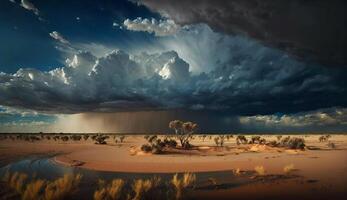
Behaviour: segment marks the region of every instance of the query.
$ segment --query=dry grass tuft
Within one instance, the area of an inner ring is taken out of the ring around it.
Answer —
[[[235,169],[233,170],[233,174],[237,176],[241,175],[241,171],[240,168]]]
[[[151,179],[142,180],[144,179],[139,179],[135,180],[132,186],[133,192],[134,190],[135,195],[132,199],[134,200],[147,199],[143,197],[147,195],[146,194],[151,192],[152,191],[160,185],[161,179],[160,177],[155,177]],[[153,193],[152,195],[154,195]]]
[[[295,168],[293,164],[289,164],[291,165],[286,165],[283,169],[284,173],[288,174],[293,171],[295,170]]]
[[[45,199],[54,200],[63,199],[69,194],[75,192],[78,188],[78,184],[79,186],[82,176],[83,175],[78,174],[74,176],[75,175],[71,175],[65,174],[64,176],[53,181],[47,182],[44,193]]]
[[[256,166],[254,169],[258,175],[262,176],[265,175],[265,168],[262,166]]]
[[[175,174],[172,179],[171,182],[174,186],[176,193],[176,199],[181,199],[184,191],[187,187],[191,185],[196,181],[196,177],[195,174],[189,173],[185,173],[181,179],[178,176],[178,174]]]
[[[6,172],[6,173],[2,180],[8,184],[11,188],[15,189],[18,193],[22,193],[24,191],[25,181],[27,180],[28,176],[26,174],[22,173],[14,172],[16,173],[11,174],[8,172]]]
[[[110,182],[112,183],[106,184],[107,183],[103,180],[99,180],[99,189],[97,189],[94,193],[94,199],[97,200],[108,199],[115,200],[120,199],[122,190],[124,186],[125,183],[124,180],[120,179],[115,179]]]
[[[94,193],[94,200],[102,200],[106,199],[107,193],[105,188],[101,188],[97,189]]]
[[[44,189],[45,181],[40,179],[36,180],[35,180],[27,184],[26,187],[25,191],[22,194],[22,199],[25,200],[43,199],[40,194],[41,194]]]
[[[10,187],[16,190],[18,194],[22,197],[23,200],[37,199],[42,200],[54,200],[63,199],[77,190],[79,184],[82,177],[80,174],[75,175],[65,175],[62,177],[52,181],[48,181],[39,179],[33,179],[30,181],[28,181],[28,175],[21,173],[16,172],[12,174],[8,173],[4,176],[3,181],[7,183]]]

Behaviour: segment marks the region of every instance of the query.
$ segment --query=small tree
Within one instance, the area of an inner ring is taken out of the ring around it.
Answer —
[[[221,148],[224,144],[226,137],[225,135],[218,135],[220,136],[216,136],[214,139],[215,142],[218,147],[219,145]]]
[[[179,120],[174,120],[169,123],[169,128],[174,129],[175,131],[175,137],[179,140],[182,147],[183,148],[190,148],[191,146],[190,141],[193,137],[193,134],[195,130],[196,130],[198,125],[196,123],[190,122],[183,122]]]
[[[82,136],[84,137],[83,138],[85,141],[88,140],[89,136],[90,135],[86,134]]]

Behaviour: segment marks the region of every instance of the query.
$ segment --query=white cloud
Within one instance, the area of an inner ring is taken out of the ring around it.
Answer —
[[[99,43],[95,43],[91,42],[92,43],[78,43],[73,45],[77,48],[75,49],[82,49],[91,53],[97,57],[101,57],[105,55],[115,49],[115,48],[110,47]]]
[[[21,4],[20,4],[22,7],[35,13],[35,15],[39,15],[39,10],[34,6],[36,5],[32,4],[29,0],[21,0]]]
[[[171,94],[171,85],[183,80],[184,79],[189,79],[189,65],[178,57],[177,53],[173,52],[166,52],[158,54],[143,54],[139,56],[130,55],[120,50],[115,50],[100,58],[98,58],[87,52],[81,52],[66,61],[67,66],[46,72],[42,72],[35,69],[20,69],[14,74],[8,74],[4,73],[0,74],[0,105],[12,106],[25,109],[27,108],[39,111],[52,112],[67,112],[71,113],[85,111],[112,109],[119,110],[127,108],[131,105],[131,109],[157,108],[161,106],[168,107],[176,102],[167,100]],[[159,73],[165,66],[169,69],[170,75],[165,79],[158,79]],[[14,90],[20,91],[20,93],[13,93]],[[181,83],[179,87],[185,87]]]
[[[164,65],[158,74],[164,79],[171,79],[177,81],[177,83],[183,83],[189,80],[189,67],[188,63],[177,57],[174,57],[171,59],[166,63]]]
[[[36,116],[38,114],[37,111],[25,109],[18,109],[10,107],[5,106],[1,106],[0,104],[0,114],[17,115],[26,116],[30,115],[28,116]]]
[[[149,33],[153,33],[157,36],[167,36],[176,34],[179,30],[180,26],[176,24],[173,20],[168,19],[164,20],[159,20],[159,21],[153,18],[151,19],[143,18],[139,17],[133,20],[127,19],[123,22],[123,23],[125,27],[129,30],[136,31],[144,31]]]
[[[52,32],[48,34],[54,39],[64,44],[69,44],[70,42],[63,37],[59,32],[55,31]]]

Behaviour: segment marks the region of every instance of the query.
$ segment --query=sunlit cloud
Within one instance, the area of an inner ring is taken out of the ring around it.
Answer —
[[[174,21],[169,19],[161,20],[157,20],[153,18],[149,19],[138,17],[139,18],[133,19],[135,20],[126,19],[123,23],[127,30],[136,31],[142,31],[150,33],[154,33],[157,36],[168,36],[176,34],[180,28],[180,26],[176,25]]]
[[[64,44],[69,44],[70,42],[63,37],[59,32],[55,31],[52,32],[48,34],[54,39]]]
[[[31,11],[36,15],[39,15],[39,11],[35,6],[33,3],[28,0],[21,0],[21,4],[20,5],[24,8]]]
[[[267,128],[272,129],[281,129],[290,128],[288,129],[297,128],[297,129],[304,128],[313,128],[317,129],[317,127],[325,128],[330,127],[347,127],[347,108],[330,108],[328,109],[321,109],[313,111],[305,112],[301,112],[294,114],[272,115],[265,115],[245,116],[239,118],[241,124],[247,126],[253,127],[257,127],[261,129]]]

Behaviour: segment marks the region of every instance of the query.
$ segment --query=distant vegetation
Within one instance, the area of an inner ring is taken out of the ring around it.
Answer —
[[[324,135],[319,137],[319,142],[324,142],[329,140],[330,137],[331,139],[331,135]]]
[[[223,146],[225,142],[225,140],[228,140],[234,136],[231,135],[219,135],[218,137],[217,135],[214,139],[215,144],[218,146],[223,147]]]
[[[151,152],[157,154],[164,153],[166,150],[174,148],[182,149],[186,150],[193,149],[194,146],[192,142],[196,136],[203,142],[207,140],[214,142],[215,145],[219,147],[224,147],[229,139],[234,138],[232,134],[209,135],[194,135],[198,127],[198,124],[191,122],[184,122],[180,120],[174,120],[169,123],[169,129],[175,130],[173,135],[146,135],[145,138],[147,142],[146,144],[142,145],[141,149],[145,152]],[[42,133],[26,133],[8,134],[0,133],[0,140],[9,140],[16,141],[18,140],[32,142],[37,142],[43,140],[61,142],[66,143],[71,142],[92,141],[96,144],[101,145],[105,145],[111,142],[122,144],[126,141],[127,135],[105,134],[100,133],[96,134],[76,134],[60,133],[50,134],[40,132]],[[306,146],[304,138],[301,137],[277,135],[275,140],[266,140],[264,136],[256,136],[235,135],[235,141],[237,145],[257,144],[270,146],[273,147],[278,147],[304,150]],[[332,149],[336,148],[336,144],[330,141],[332,135],[326,134],[328,135],[323,135],[318,138],[319,142],[329,142],[325,145]]]

